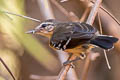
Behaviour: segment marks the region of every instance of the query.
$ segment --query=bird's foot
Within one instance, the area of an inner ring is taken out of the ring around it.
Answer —
[[[81,59],[80,57],[77,57],[73,60],[68,60],[63,63],[63,66],[69,65],[69,63],[72,67],[73,69],[75,67],[73,63],[73,62],[77,61]]]

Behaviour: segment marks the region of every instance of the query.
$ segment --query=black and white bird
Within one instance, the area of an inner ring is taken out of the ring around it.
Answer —
[[[110,49],[115,45],[112,45],[118,41],[118,38],[112,36],[104,35],[98,35],[98,30],[92,26],[88,24],[84,23],[76,22],[59,22],[53,19],[50,19],[42,22],[41,23],[41,24],[34,29],[27,32],[27,33],[38,34],[49,38],[50,39],[50,43],[49,43],[51,47],[58,50],[62,50],[69,53],[73,53],[73,54],[82,58],[86,57],[85,56],[85,52],[86,53],[93,48],[95,47],[93,46],[97,46],[101,48],[106,50]]]

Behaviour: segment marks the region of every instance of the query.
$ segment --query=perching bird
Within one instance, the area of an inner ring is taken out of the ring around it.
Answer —
[[[76,22],[59,22],[53,19],[51,19],[41,22],[41,24],[33,30],[28,31],[27,33],[37,34],[45,36],[49,38],[50,38],[50,43],[49,43],[51,47],[58,50],[62,50],[69,53],[72,53],[77,56],[81,58],[82,59],[86,58],[85,57],[85,53],[86,53],[96,46],[97,46],[103,49],[107,50],[112,48],[114,43],[116,43],[118,40],[118,38],[112,36],[102,35],[97,35],[97,29],[88,24],[84,23]]]

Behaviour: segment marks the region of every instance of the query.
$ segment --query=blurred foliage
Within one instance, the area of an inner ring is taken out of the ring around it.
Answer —
[[[0,77],[0,80],[6,80],[4,78]]]
[[[12,12],[18,14],[25,14],[24,11],[24,0],[0,0],[0,31],[0,56],[5,62],[16,77],[16,79],[18,79],[20,70],[19,58],[16,58],[16,55],[22,55],[24,51],[24,48],[36,59],[45,67],[50,70],[53,70],[56,65],[56,61],[57,61],[55,57],[48,52],[39,41],[32,36],[27,34],[26,35],[24,29],[24,25],[25,21],[24,18],[20,18],[20,17],[4,13],[1,11],[5,11]],[[0,75],[3,74],[2,77],[3,75],[6,79],[6,75],[10,75],[4,71],[6,70],[1,71],[3,68],[2,64],[0,67]],[[51,62],[55,61],[54,62],[54,63]],[[50,66],[52,67],[49,67]]]
[[[21,69],[20,63],[18,58],[14,53],[9,50],[1,50],[0,52],[0,56],[4,62],[5,64],[6,62],[6,64],[14,75],[17,80],[18,80],[20,73],[20,67]],[[7,80],[13,80],[11,76],[8,72],[7,69],[3,66],[4,65],[0,63],[0,73],[2,76],[3,77]],[[1,80],[1,79],[0,78],[0,80]]]

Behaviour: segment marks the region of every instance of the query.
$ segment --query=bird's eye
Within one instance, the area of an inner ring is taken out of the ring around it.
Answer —
[[[47,25],[48,24],[42,24],[42,26],[44,29]]]

